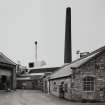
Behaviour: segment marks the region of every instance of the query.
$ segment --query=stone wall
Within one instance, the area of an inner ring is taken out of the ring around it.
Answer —
[[[92,59],[86,63],[76,70],[77,72],[75,73],[74,84],[72,92],[73,90],[73,97],[74,99],[78,99],[78,97],[81,99],[90,99],[88,98],[95,100],[100,100],[104,97],[101,97],[101,94],[103,94],[101,91],[102,88],[105,88],[105,53],[101,53],[100,55]],[[95,82],[94,87],[95,87],[94,91],[90,92],[87,92],[83,90],[83,78],[87,76],[91,76],[95,78]]]
[[[54,95],[59,97],[60,96],[59,91],[59,87],[61,82],[64,81],[64,87],[66,83],[66,89],[64,93],[64,98],[71,100],[75,100],[79,101],[84,99],[89,100],[105,100],[105,94],[103,90],[104,87],[105,89],[105,52],[104,52],[102,53],[97,56],[96,56],[88,61],[88,62],[84,64],[80,67],[74,70],[75,71],[74,74],[72,74],[68,79],[68,77],[50,80],[50,93]],[[86,77],[87,76],[94,77],[95,80],[94,85],[94,91],[84,91],[83,82],[84,77]]]
[[[58,79],[50,80],[50,94],[52,94],[56,96],[60,97],[60,90],[59,89],[62,82],[64,82],[64,89],[65,93],[64,91],[64,97],[68,99],[70,99],[71,95],[70,97],[71,93],[70,95],[71,91],[71,88],[70,90],[71,84],[71,80],[69,76],[69,78],[67,77],[68,78],[64,78]]]
[[[14,67],[14,69],[12,71],[12,78],[11,76],[12,80],[12,89],[15,90],[16,90],[16,67]]]

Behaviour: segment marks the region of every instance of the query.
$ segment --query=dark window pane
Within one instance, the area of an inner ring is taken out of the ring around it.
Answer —
[[[94,78],[92,77],[86,77],[83,79],[83,83],[84,89],[83,87],[84,91],[93,91],[94,89]]]

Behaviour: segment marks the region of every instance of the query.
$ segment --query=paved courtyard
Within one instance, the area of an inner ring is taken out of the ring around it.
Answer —
[[[98,104],[94,103],[74,103],[66,100],[62,100],[56,97],[39,92],[41,91],[29,90],[18,90],[15,92],[10,92],[12,93],[6,92],[0,92],[0,105],[105,105],[105,103],[96,103]]]

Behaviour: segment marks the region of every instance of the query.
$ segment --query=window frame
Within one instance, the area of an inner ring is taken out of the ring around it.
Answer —
[[[83,86],[83,90],[84,92],[94,92],[95,91],[95,77],[94,76],[85,76],[83,77],[82,82],[83,83],[82,86]],[[84,79],[87,79],[88,80],[89,78],[92,78],[93,79],[93,81],[91,81],[89,80],[89,81],[84,81]],[[90,89],[84,89],[84,88],[87,88],[88,86],[91,86],[89,87]],[[85,85],[84,82],[87,82]],[[91,84],[93,82],[93,84]],[[87,87],[85,87],[87,85]],[[94,86],[92,87],[92,86]],[[88,78],[89,77],[89,78]],[[93,89],[92,89],[93,88]]]

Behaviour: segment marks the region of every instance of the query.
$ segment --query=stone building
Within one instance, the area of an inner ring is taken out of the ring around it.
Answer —
[[[50,85],[50,93],[59,97],[62,97],[69,100],[82,101],[101,101],[105,101],[105,46],[104,46],[78,59],[74,61],[69,64],[63,66],[57,71],[51,75],[50,76],[49,81]]]
[[[31,68],[29,71],[29,76],[30,74],[32,79],[33,77],[33,83],[34,89],[36,89],[40,90],[44,92],[48,92],[48,85],[49,85],[47,80],[49,79],[46,79],[46,75],[47,76],[56,71],[61,67],[41,67],[39,68]]]
[[[0,51],[0,90],[5,90],[10,89],[15,90],[16,86],[16,63],[15,63],[12,61],[6,56],[2,53]]]
[[[33,89],[33,85],[32,82],[33,84],[33,79],[29,76],[19,76],[21,77],[17,77],[16,82],[16,88],[19,89]]]
[[[48,86],[48,82],[46,78],[45,80],[45,77],[56,71],[59,67],[42,67],[38,68],[28,68],[27,72],[28,71],[29,72],[23,73],[22,71],[22,74],[18,75],[16,81],[17,79],[17,86],[16,84],[17,88],[18,89],[23,89],[21,88],[28,89],[41,90],[41,91],[46,92],[48,91],[47,84]],[[24,85],[25,83],[25,87]]]

